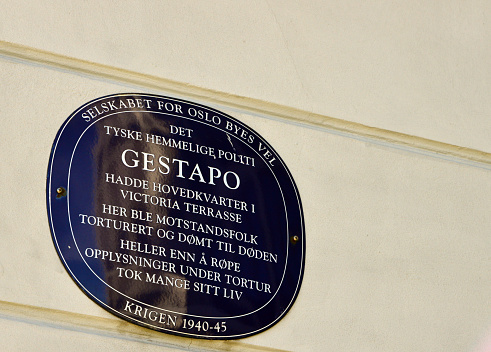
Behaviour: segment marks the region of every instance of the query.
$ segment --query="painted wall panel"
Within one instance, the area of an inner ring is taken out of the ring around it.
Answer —
[[[258,99],[367,125],[485,151],[491,152],[489,118],[491,107],[488,97],[490,92],[491,31],[489,18],[491,5],[485,0],[464,1],[454,0],[438,3],[417,1],[373,2],[362,4],[358,1],[329,2],[316,0],[306,2],[288,1],[244,1],[238,2],[216,1],[203,3],[192,1],[160,1],[151,5],[144,1],[67,2],[55,0],[39,3],[28,1],[11,2],[3,0],[0,18],[0,40],[11,42],[81,59],[153,75],[229,94]]]
[[[397,351],[434,350],[459,351],[474,348],[490,326],[491,307],[489,303],[491,288],[490,264],[491,194],[490,170],[487,164],[469,165],[458,159],[444,160],[440,156],[349,137],[327,130],[291,123],[225,107],[215,106],[247,124],[263,136],[282,157],[295,179],[303,202],[307,240],[307,255],[305,277],[299,297],[290,312],[277,325],[263,333],[240,341],[250,350],[272,348],[295,351],[326,350]],[[4,88],[0,110],[4,126],[0,131],[1,159],[5,167],[0,170],[3,186],[0,190],[2,220],[0,224],[0,301],[90,317],[107,321],[100,328],[119,321],[94,304],[72,282],[58,258],[50,237],[45,204],[46,171],[52,142],[59,127],[71,112],[87,101],[106,94],[137,90],[138,88],[6,58],[0,60],[0,78]],[[152,334],[141,328],[131,328],[121,321],[120,330],[109,337],[98,337],[97,329],[89,331],[72,327],[75,332],[62,332],[49,328],[50,320],[33,323],[27,317],[13,322],[16,312],[0,311],[1,337],[8,340],[13,350],[31,348],[35,338],[44,349],[64,350],[57,337],[65,336],[82,350],[90,349],[96,342],[108,348],[123,348],[128,334],[136,340],[127,345],[140,348],[149,335],[164,346],[175,343],[175,349],[184,349],[191,340]],[[199,346],[210,349],[239,348],[237,344],[201,341]]]

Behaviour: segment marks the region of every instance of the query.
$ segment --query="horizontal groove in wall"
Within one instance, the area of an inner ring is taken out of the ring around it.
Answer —
[[[129,84],[153,90],[165,91],[189,98],[220,105],[231,108],[297,123],[309,125],[320,128],[359,138],[371,140],[387,145],[393,145],[404,148],[437,154],[448,160],[455,158],[459,159],[465,163],[491,169],[491,153],[481,151],[396,132],[368,126],[297,109],[256,99],[239,96],[202,88],[158,77],[69,57],[7,42],[0,40],[0,55],[32,62],[43,65],[117,82]]]
[[[113,338],[124,339],[142,343],[165,347],[171,349],[189,351],[237,351],[266,352],[283,351],[275,349],[248,344],[237,340],[209,340],[184,338],[155,331],[138,326],[119,319],[113,319],[97,317],[51,309],[32,306],[15,303],[0,301],[0,320],[11,320],[24,323],[45,326],[49,328],[61,329],[102,336]]]

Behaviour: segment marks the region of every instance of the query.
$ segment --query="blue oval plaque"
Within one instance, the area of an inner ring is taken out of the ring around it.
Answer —
[[[53,241],[62,263],[78,286],[94,301],[108,311],[130,322],[164,332],[190,337],[225,339],[246,337],[269,328],[286,314],[299,292],[304,269],[305,239],[301,202],[293,178],[280,157],[262,137],[239,121],[212,108],[186,101],[162,96],[137,94],[119,94],[96,99],[79,108],[62,125],[53,144],[47,179],[47,206]]]

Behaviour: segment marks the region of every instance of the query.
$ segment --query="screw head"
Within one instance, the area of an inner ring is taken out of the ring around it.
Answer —
[[[298,242],[300,238],[298,237],[300,236],[295,235],[290,237],[290,241],[294,244]]]

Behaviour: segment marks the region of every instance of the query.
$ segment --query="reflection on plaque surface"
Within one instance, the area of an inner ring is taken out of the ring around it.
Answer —
[[[47,179],[47,206],[53,241],[62,262],[77,285],[95,302],[113,314],[130,322],[164,332],[190,337],[229,339],[249,336],[269,328],[286,314],[298,294],[304,270],[305,238],[301,203],[293,178],[280,157],[262,137],[239,121],[219,111],[187,101],[155,95],[119,94],[96,99],[79,108],[62,125],[53,144]]]

